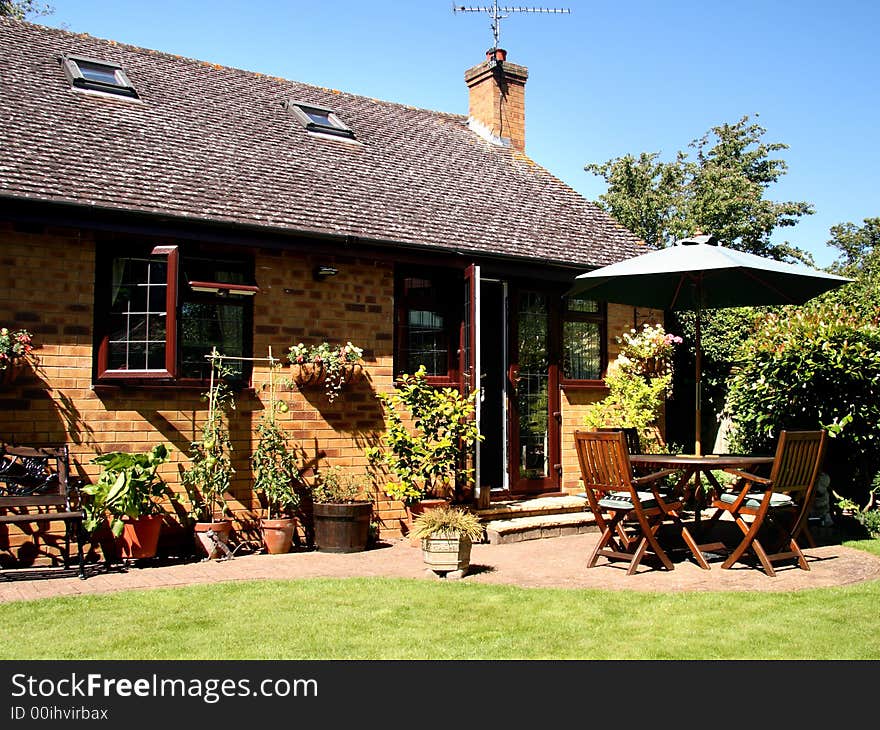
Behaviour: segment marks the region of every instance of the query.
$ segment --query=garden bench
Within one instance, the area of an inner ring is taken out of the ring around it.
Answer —
[[[60,521],[65,522],[65,546],[63,554],[64,568],[70,567],[71,534],[75,531],[78,553],[78,571],[80,579],[85,579],[84,564],[84,552],[83,511],[77,507],[79,503],[75,480],[70,477],[69,455],[67,446],[55,447],[23,447],[0,444],[0,524],[21,524]]]

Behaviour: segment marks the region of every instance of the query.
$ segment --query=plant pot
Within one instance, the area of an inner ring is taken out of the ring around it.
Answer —
[[[300,387],[318,386],[323,385],[327,377],[327,370],[323,365],[314,363],[294,363],[292,366],[292,380]],[[341,368],[342,372],[341,382],[344,386],[360,377],[363,371],[363,366],[359,363],[343,364]]]
[[[341,503],[314,503],[313,508],[314,538],[316,549],[322,552],[356,552],[366,550],[372,514],[372,502],[365,501]]]
[[[431,535],[421,540],[422,553],[424,562],[428,568],[438,573],[446,573],[457,571],[464,575],[469,568],[472,543],[471,538],[455,533]]]
[[[214,559],[226,556],[229,549],[227,545],[231,531],[231,521],[227,520],[212,522],[201,522],[195,523],[194,530],[197,553],[210,559]]]
[[[407,527],[408,533],[411,533],[414,519],[420,515],[429,510],[444,506],[448,504],[447,499],[437,498],[426,498],[414,503],[406,506],[407,518]],[[410,545],[418,548],[421,544],[421,540],[410,536]]]
[[[261,519],[261,527],[263,542],[268,554],[285,554],[290,551],[292,544],[296,523],[294,518],[284,518],[280,519]]]
[[[117,542],[120,557],[125,560],[136,559],[146,559],[156,557],[159,538],[163,521],[163,515],[145,515],[135,519],[123,518],[123,532]]]

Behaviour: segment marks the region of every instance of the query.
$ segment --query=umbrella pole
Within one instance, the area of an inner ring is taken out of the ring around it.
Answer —
[[[695,401],[695,454],[698,456],[702,455],[701,442],[701,330],[700,326],[701,316],[701,311],[698,299],[698,306],[696,311],[695,334]]]

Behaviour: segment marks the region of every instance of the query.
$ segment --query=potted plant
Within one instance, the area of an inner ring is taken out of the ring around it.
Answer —
[[[300,387],[323,384],[329,402],[333,402],[340,393],[343,387],[362,372],[362,349],[353,345],[350,341],[343,345],[331,344],[325,341],[309,348],[301,342],[289,348],[288,358],[294,369],[292,376],[293,382]]]
[[[12,331],[3,326],[0,330],[0,381],[5,385],[11,384],[25,367],[33,350],[32,335],[28,330],[20,329]]]
[[[468,510],[452,505],[446,505],[420,514],[413,522],[413,536],[421,540],[423,559],[429,570],[449,578],[458,578],[464,576],[469,568],[472,543],[481,540],[483,535],[483,526],[476,514]]]
[[[425,368],[421,367],[413,374],[399,376],[395,392],[377,394],[386,412],[386,429],[381,446],[367,447],[365,453],[371,465],[389,470],[393,479],[384,488],[389,497],[402,501],[412,520],[425,507],[437,507],[453,500],[457,495],[472,488],[474,480],[470,459],[474,445],[482,438],[475,417],[476,390],[465,396],[453,388],[436,388],[427,382]]]
[[[292,545],[295,528],[295,519],[293,515],[301,500],[295,486],[300,477],[295,455],[289,448],[287,435],[277,420],[277,413],[287,411],[287,404],[278,400],[275,377],[280,364],[272,358],[270,348],[269,355],[270,368],[267,405],[257,426],[258,442],[252,457],[252,464],[254,472],[254,489],[265,501],[265,515],[261,520],[261,530],[264,544],[269,554],[280,554],[289,552]]]
[[[232,526],[227,516],[231,516],[225,495],[229,488],[234,471],[231,461],[232,444],[230,439],[227,418],[228,411],[235,409],[234,393],[224,379],[233,372],[223,364],[223,357],[214,349],[211,354],[211,371],[209,389],[202,397],[209,403],[207,417],[202,429],[201,438],[192,442],[190,446],[191,465],[183,472],[182,481],[190,503],[189,515],[194,524],[197,551],[209,559],[227,556],[229,550],[227,546]]]
[[[91,462],[101,466],[102,470],[96,483],[83,486],[80,491],[90,498],[83,501],[84,520],[83,527],[89,533],[93,533],[109,518],[110,529],[119,546],[123,559],[142,559],[155,557],[164,513],[159,502],[167,491],[167,485],[157,471],[159,466],[168,460],[169,452],[165,445],[159,444],[146,453],[112,452],[95,457]]]
[[[368,542],[372,517],[373,503],[369,490],[357,479],[337,466],[332,466],[326,469],[318,471],[311,489],[314,540],[317,551],[326,552],[356,552],[365,550]]]

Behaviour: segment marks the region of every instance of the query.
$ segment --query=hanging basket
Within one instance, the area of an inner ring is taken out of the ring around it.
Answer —
[[[9,361],[5,369],[0,372],[0,385],[7,387],[13,385],[24,372],[27,364],[24,360],[18,358]]]
[[[291,379],[300,388],[324,385],[327,379],[327,370],[324,365],[316,363],[293,363],[291,367]],[[347,385],[354,380],[359,379],[364,371],[361,363],[347,363],[342,366],[342,376],[341,381],[343,385]]]

